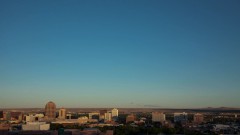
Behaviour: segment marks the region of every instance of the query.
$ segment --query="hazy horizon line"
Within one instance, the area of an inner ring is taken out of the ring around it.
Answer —
[[[186,107],[181,108],[175,107],[57,107],[57,109],[65,108],[66,109],[109,109],[113,108],[122,109],[225,109],[223,108],[230,109],[240,109],[240,107],[192,107],[184,108]],[[1,108],[0,109],[44,109],[44,107],[10,107],[4,108],[5,107]]]

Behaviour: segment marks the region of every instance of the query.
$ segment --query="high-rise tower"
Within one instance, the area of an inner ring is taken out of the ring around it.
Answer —
[[[45,107],[45,114],[46,118],[51,119],[55,119],[56,115],[56,106],[54,102],[51,101],[47,103]]]

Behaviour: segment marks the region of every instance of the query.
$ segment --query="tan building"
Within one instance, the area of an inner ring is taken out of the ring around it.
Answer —
[[[0,130],[9,130],[10,126],[9,124],[0,124]]]
[[[111,121],[112,119],[112,113],[111,112],[107,112],[106,114],[105,112],[105,116],[104,121],[107,122]]]
[[[126,119],[126,123],[133,122],[137,119],[136,118],[135,115],[131,114],[127,116]]]
[[[163,123],[166,119],[165,118],[165,114],[160,112],[152,112],[152,121],[155,122],[159,122]]]
[[[47,103],[45,107],[45,117],[48,119],[55,119],[56,117],[56,106],[54,102],[51,101]]]
[[[114,131],[112,130],[107,130],[105,134],[106,135],[114,135]]]
[[[78,118],[78,122],[79,124],[83,124],[87,123],[89,119],[87,118],[89,117],[83,116],[85,117],[80,117]]]
[[[197,112],[194,116],[194,123],[198,123],[199,124],[203,122],[204,122],[204,116],[202,114],[198,113]]]
[[[29,122],[27,123],[22,125],[22,130],[24,131],[29,130],[27,131],[31,131],[38,130],[36,131],[43,130],[49,130],[50,128],[50,124],[46,124],[46,122]]]
[[[25,119],[23,119],[27,122],[35,122],[36,121],[36,117],[33,115],[29,115],[25,116]]]
[[[59,114],[58,118],[61,119],[66,119],[66,109],[62,108],[59,110]]]

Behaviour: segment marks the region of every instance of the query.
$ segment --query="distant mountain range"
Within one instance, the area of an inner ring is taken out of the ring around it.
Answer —
[[[240,110],[240,108],[228,107],[220,107],[216,108],[212,107],[209,107],[205,108],[200,108],[198,109],[205,110]]]
[[[151,112],[155,111],[166,112],[239,112],[240,114],[240,108],[228,107],[221,107],[213,108],[215,107],[197,108],[164,108],[150,107],[148,108],[118,108],[120,112],[130,113],[133,112]],[[1,110],[8,111],[15,111],[32,112],[44,112],[44,108],[0,108],[0,112]],[[74,112],[95,112],[104,109],[109,110],[113,108],[65,108],[69,111]],[[59,109],[58,107],[57,111]]]

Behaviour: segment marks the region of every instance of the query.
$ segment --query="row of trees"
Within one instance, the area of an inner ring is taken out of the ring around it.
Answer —
[[[133,126],[129,124],[121,126],[113,126],[97,127],[101,132],[105,132],[108,130],[114,130],[114,135],[156,135],[161,133],[168,134],[176,134],[195,135],[201,135],[201,133],[200,132],[188,130],[184,129],[180,123],[176,123],[174,128],[172,128],[164,126],[160,127],[156,126],[151,126],[151,127],[143,125],[137,126]],[[64,126],[60,124],[51,124],[50,128],[52,129],[50,130],[59,130],[60,128],[71,129],[76,129],[83,130],[84,128],[88,128],[88,126],[84,125],[70,125]]]

